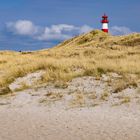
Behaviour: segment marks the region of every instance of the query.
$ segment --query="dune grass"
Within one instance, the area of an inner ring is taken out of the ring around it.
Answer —
[[[127,36],[114,37],[99,31],[93,31],[91,32],[74,38],[64,42],[57,46],[51,49],[38,51],[34,52],[20,52],[0,51],[0,87],[4,87],[7,86],[17,78],[36,71],[39,70],[44,70],[45,72],[42,78],[42,82],[54,82],[59,81],[66,82],[76,77],[89,75],[87,76],[99,76],[104,73],[115,72],[124,75],[134,74],[136,76],[136,80],[140,78],[140,42],[138,42],[140,38],[140,34],[135,34]]]

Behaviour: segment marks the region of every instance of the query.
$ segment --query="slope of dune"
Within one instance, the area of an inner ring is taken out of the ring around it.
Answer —
[[[125,36],[113,36],[97,30],[94,30],[89,33],[77,36],[58,45],[50,49],[31,52],[23,52],[1,51],[0,54],[0,140],[52,140],[94,140],[92,139],[99,140],[139,140],[140,136],[140,60],[140,34],[137,33]]]
[[[86,34],[80,35],[69,40],[63,42],[57,46],[46,50],[42,50],[33,52],[20,52],[0,51],[0,87],[7,87],[11,83],[17,78],[39,70],[43,70],[44,72],[41,83],[44,83],[56,81],[61,81],[66,82],[70,80],[75,77],[86,76],[92,76],[99,77],[104,74],[111,72],[115,72],[124,76],[125,77],[129,77],[130,73],[134,75],[136,81],[139,79],[140,75],[140,34],[136,33],[130,35],[124,36],[114,36],[110,35],[98,30],[94,30]]]

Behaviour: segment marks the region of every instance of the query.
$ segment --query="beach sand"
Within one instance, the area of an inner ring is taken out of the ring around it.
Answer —
[[[53,107],[32,106],[22,107],[15,107],[9,108],[2,106],[4,107],[0,107],[0,140],[140,140],[140,106],[123,106],[115,107],[99,106],[91,108],[74,108],[69,110],[57,108],[57,106]]]
[[[100,98],[100,93],[103,92],[106,87],[103,82],[97,81],[93,78],[89,77],[85,77],[80,79],[79,78],[72,81],[67,88],[64,89],[56,88],[52,86],[46,86],[38,88],[29,89],[13,93],[12,95],[5,96],[0,98],[0,140],[140,140],[140,94],[134,92],[137,89],[127,89],[122,92],[113,94]],[[95,91],[99,98],[91,97],[91,93],[94,95],[93,91]],[[132,100],[129,102],[129,98]],[[114,104],[115,101],[118,104]],[[72,104],[68,104],[71,102]]]

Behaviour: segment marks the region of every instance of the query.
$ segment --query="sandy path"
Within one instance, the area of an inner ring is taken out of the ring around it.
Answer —
[[[114,108],[106,107],[99,107],[79,109],[73,109],[69,110],[57,109],[57,107],[50,109],[47,107],[39,107],[25,108],[27,107],[17,108],[5,109],[5,107],[0,107],[0,140],[140,140],[140,107],[135,108],[131,107],[112,107]]]
[[[106,83],[102,81],[98,81],[91,77],[87,77],[83,78],[78,78],[73,80],[66,89],[56,88],[53,86],[48,86],[42,87],[35,89],[30,89],[18,92],[17,92],[12,96],[5,98],[0,98],[0,140],[140,140],[140,94],[136,93],[136,89],[131,88],[125,89],[122,93],[114,94],[110,95],[107,100],[101,100],[100,96],[104,91],[106,87]],[[98,106],[91,106],[87,109],[88,101],[84,108],[78,108],[68,109],[69,105],[68,105],[72,98],[76,99],[76,103],[79,103],[79,100],[85,101],[85,99],[92,100],[92,103],[98,101]],[[129,96],[131,98],[131,102],[116,106],[112,107],[114,101],[119,100],[116,96],[121,97]],[[96,91],[96,93],[99,97],[96,99],[92,99],[87,98],[87,94]],[[25,78],[21,78],[19,79],[11,85],[13,88],[18,86],[17,82],[30,78],[30,74]],[[79,91],[82,93],[79,99],[75,98]],[[59,98],[58,94],[63,94],[62,98]],[[45,102],[39,102],[43,100],[45,99]],[[56,103],[53,101],[59,99]],[[47,104],[45,103],[54,103],[52,104]],[[109,91],[111,90],[109,87]],[[76,92],[76,94],[72,93]],[[34,74],[33,77],[34,80]]]

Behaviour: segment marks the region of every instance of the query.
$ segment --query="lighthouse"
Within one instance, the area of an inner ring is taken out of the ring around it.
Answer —
[[[102,22],[101,20],[102,26],[102,31],[108,33],[109,30],[108,27],[109,20],[108,22],[108,17],[105,13],[102,17]]]

